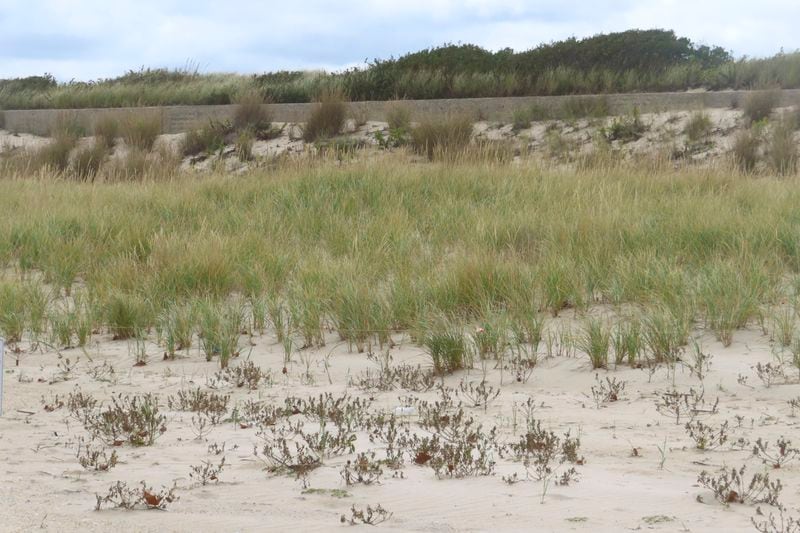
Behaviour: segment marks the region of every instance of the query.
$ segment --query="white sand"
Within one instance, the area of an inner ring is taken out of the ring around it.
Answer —
[[[429,468],[407,463],[403,471],[407,479],[393,479],[387,468],[381,485],[346,487],[338,474],[349,456],[330,459],[308,478],[313,489],[346,489],[351,496],[343,499],[323,494],[303,494],[300,480],[269,474],[252,454],[253,445],[260,442],[253,429],[241,429],[228,423],[216,426],[204,442],[196,440],[191,428],[191,413],[168,412],[168,429],[152,447],[133,448],[127,445],[117,448],[122,463],[107,473],[84,472],[75,459],[76,440],[88,434],[62,409],[48,414],[39,399],[55,394],[65,396],[76,387],[106,400],[114,392],[158,394],[162,399],[184,387],[202,386],[218,368],[218,362],[206,363],[195,347],[188,358],[170,362],[160,361],[160,348],[150,345],[151,363],[135,369],[126,342],[97,337],[85,354],[77,348],[62,355],[82,360],[70,381],[47,384],[57,372],[57,353],[22,353],[17,368],[13,352],[6,356],[6,413],[0,420],[0,529],[4,531],[179,531],[330,530],[341,527],[338,517],[353,505],[381,504],[395,515],[380,527],[386,530],[447,531],[709,531],[750,532],[755,506],[718,504],[696,481],[700,471],[748,464],[750,474],[764,469],[748,450],[734,450],[727,444],[713,452],[695,450],[682,425],[656,411],[656,393],[672,385],[664,370],[657,371],[649,384],[647,371],[624,368],[599,374],[627,381],[624,399],[597,410],[589,392],[595,377],[585,357],[544,359],[527,384],[507,384],[485,415],[481,409],[469,409],[486,426],[498,426],[502,441],[513,441],[524,429],[512,427],[512,405],[531,397],[544,406],[537,410],[544,424],[561,434],[568,429],[580,433],[586,466],[579,466],[580,481],[567,487],[553,486],[541,505],[541,484],[530,481],[507,486],[501,475],[524,471],[519,464],[499,458],[494,476],[440,481]],[[704,421],[717,425],[726,420],[737,429],[736,416],[744,417],[743,428],[732,430],[732,440],[762,438],[772,442],[782,434],[800,443],[797,418],[791,418],[787,399],[800,395],[798,383],[764,387],[750,367],[772,359],[768,339],[757,330],[737,332],[732,347],[724,348],[707,334],[701,337],[705,350],[715,356],[705,384],[707,398],[719,397],[720,413]],[[234,402],[254,397],[282,404],[286,395],[307,396],[327,391],[369,397],[347,384],[348,377],[374,365],[362,354],[351,353],[330,334],[328,346],[313,353],[315,385],[301,385],[302,366],[295,361],[287,378],[281,377],[282,350],[270,333],[255,338],[250,359],[276,376],[276,383],[257,392],[231,391]],[[167,511],[94,511],[95,493],[103,493],[118,479],[134,485],[143,480],[156,487],[177,481],[179,498]],[[228,466],[217,485],[197,487],[188,476],[191,467],[211,458],[206,449],[210,442],[227,443]],[[784,481],[782,500],[788,507],[800,507],[800,460],[769,474]],[[86,372],[90,359],[95,366],[106,360],[118,370],[117,385],[93,380]],[[392,351],[395,364],[405,361],[425,364],[428,360],[420,348],[404,343]],[[403,390],[375,394],[373,409],[394,409]],[[674,381],[680,390],[700,386],[697,379],[679,367]],[[332,386],[321,363],[330,351]],[[662,471],[659,448],[666,441],[668,450]],[[465,375],[449,376],[446,384],[454,388]],[[489,381],[498,386],[499,373],[491,371]],[[480,380],[480,370],[473,370],[466,379]],[[358,449],[372,446],[362,434]],[[740,375],[748,376],[746,386],[737,382]],[[417,395],[433,400],[436,392]]]

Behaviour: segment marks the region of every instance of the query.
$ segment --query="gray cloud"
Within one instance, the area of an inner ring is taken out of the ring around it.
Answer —
[[[783,0],[763,0],[758,3],[740,0],[642,0],[554,1],[510,0],[375,0],[368,2],[330,2],[319,0],[282,1],[208,0],[40,0],[0,0],[0,78],[51,72],[61,79],[109,77],[139,66],[180,66],[192,60],[208,71],[258,72],[276,69],[316,68],[337,69],[361,63],[368,58],[385,58],[448,42],[470,42],[494,49],[510,47],[520,50],[558,39],[633,28],[669,28],[698,42],[723,45],[738,55],[772,55],[782,47],[788,50],[800,49],[800,35],[795,30],[795,21],[800,19],[800,2]]]

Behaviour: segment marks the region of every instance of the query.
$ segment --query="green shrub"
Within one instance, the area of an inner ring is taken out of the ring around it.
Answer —
[[[750,122],[758,122],[769,118],[779,101],[779,93],[776,91],[757,91],[749,94],[745,100],[743,109],[744,115],[748,118]]]
[[[308,118],[303,131],[303,139],[307,142],[311,142],[340,134],[344,128],[346,117],[346,107],[344,102],[340,96],[334,93],[325,93],[316,105]]]
[[[416,153],[427,155],[428,159],[455,157],[462,154],[471,141],[473,126],[471,119],[465,115],[456,115],[438,119],[427,119],[421,122],[412,130],[411,139],[411,145]]]
[[[152,150],[156,140],[161,133],[161,119],[157,116],[153,116],[143,115],[141,116],[132,116],[122,123],[121,128],[121,134],[126,144],[130,148],[136,148],[146,151]]]

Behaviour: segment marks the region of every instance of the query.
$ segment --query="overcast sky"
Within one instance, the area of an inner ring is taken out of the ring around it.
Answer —
[[[475,43],[490,49],[511,48],[524,51],[543,42],[635,28],[665,28],[704,44],[717,44],[733,51],[735,55],[762,56],[800,49],[800,0],[562,0],[558,1],[518,0],[374,0],[367,2],[309,0],[259,1],[229,0],[0,0],[0,78],[52,73],[61,80],[108,78],[139,67],[176,67],[191,63],[205,72],[233,72],[250,73],[284,69],[339,69],[364,63],[364,59],[386,58],[449,42]]]

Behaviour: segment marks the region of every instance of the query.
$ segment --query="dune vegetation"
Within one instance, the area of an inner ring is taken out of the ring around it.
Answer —
[[[621,320],[659,320],[680,345],[693,325],[706,325],[728,344],[736,329],[765,318],[773,305],[795,299],[800,256],[798,193],[794,181],[771,178],[752,179],[726,169],[644,170],[620,165],[572,170],[471,160],[398,165],[389,157],[342,166],[323,160],[288,163],[271,171],[255,170],[245,176],[213,175],[198,177],[171,173],[169,179],[111,184],[76,183],[49,179],[44,171],[34,179],[5,178],[0,205],[0,258],[8,266],[0,294],[0,332],[12,341],[28,335],[49,336],[64,313],[74,315],[76,325],[86,320],[89,331],[109,331],[120,337],[155,334],[161,317],[208,305],[222,312],[233,304],[240,307],[242,321],[284,327],[308,346],[321,342],[323,330],[337,330],[343,339],[363,344],[376,342],[386,332],[409,331],[421,342],[427,326],[442,318],[461,326],[497,321],[522,327],[533,316],[556,315],[568,307],[584,312],[598,306],[609,306]],[[194,331],[202,325],[194,312]]]
[[[119,77],[101,80],[58,82],[52,75],[0,80],[0,109],[85,108],[234,103],[240,95],[256,90],[267,100],[276,103],[312,102],[330,94],[340,94],[350,101],[481,97],[679,91],[702,88],[710,90],[800,87],[800,53],[784,53],[768,58],[736,58],[720,47],[698,45],[665,30],[632,30],[623,32],[543,44],[530,50],[517,52],[507,49],[492,52],[473,45],[445,45],[389,59],[377,59],[364,66],[339,72],[285,71],[251,75],[233,74],[202,74],[194,66],[179,69],[145,68],[130,71]]]

